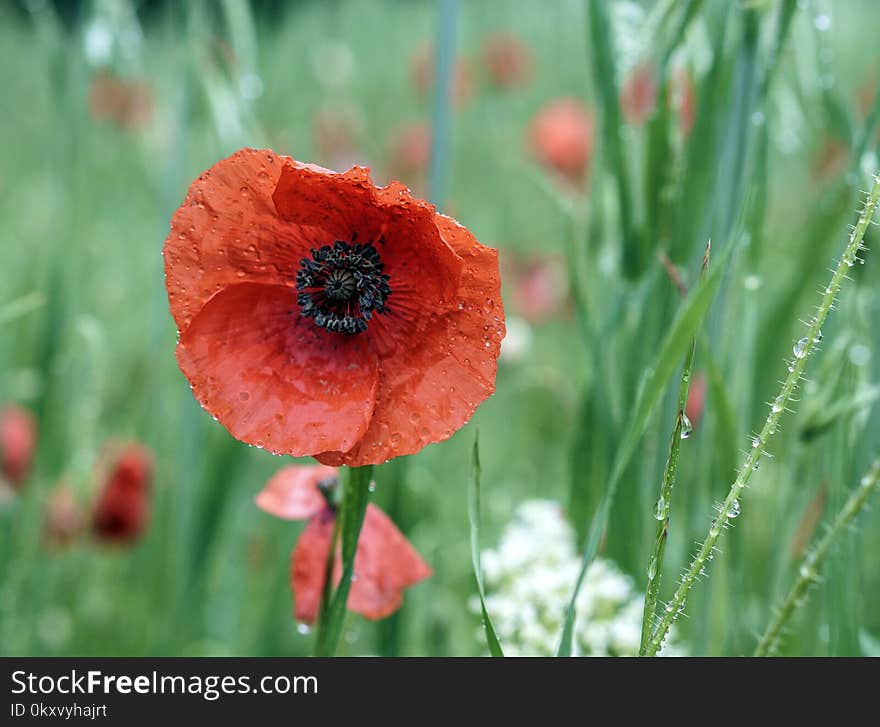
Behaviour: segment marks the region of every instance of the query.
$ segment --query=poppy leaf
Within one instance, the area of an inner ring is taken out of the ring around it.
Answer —
[[[468,508],[470,528],[470,537],[471,553],[475,577],[478,587],[483,624],[490,653],[494,657],[503,657],[504,654],[485,604],[485,590],[482,572],[480,544],[480,484],[481,470],[479,454],[478,434],[474,441],[471,475],[468,492]]]
[[[572,649],[575,603],[587,570],[596,552],[613,504],[621,478],[634,453],[652,415],[664,391],[708,311],[736,245],[729,241],[715,267],[709,271],[682,305],[660,348],[653,366],[647,369],[643,377],[632,413],[624,428],[622,441],[615,457],[606,491],[592,520],[582,557],[581,568],[567,609],[557,656],[570,656]]]

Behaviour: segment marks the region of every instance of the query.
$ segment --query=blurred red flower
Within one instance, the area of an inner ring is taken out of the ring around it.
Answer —
[[[336,513],[329,497],[339,481],[337,468],[322,466],[289,466],[275,474],[255,499],[256,504],[265,511],[280,518],[291,520],[309,520],[292,554],[290,576],[295,603],[295,618],[302,622],[311,624],[316,620],[324,587]],[[403,590],[430,576],[432,571],[390,519],[376,506],[368,504],[355,556],[354,575],[347,603],[349,609],[371,619],[381,619],[399,609],[403,600]],[[341,560],[337,551],[334,561],[332,578],[336,584],[341,576]]]
[[[691,382],[688,393],[685,410],[685,414],[694,429],[698,426],[702,418],[704,411],[706,399],[707,383],[706,376],[701,372],[697,372],[694,376]]]
[[[621,89],[620,100],[624,117],[629,124],[636,126],[643,124],[649,119],[655,108],[657,97],[657,84],[653,69],[650,64],[643,62],[634,67],[625,80]]]
[[[0,411],[0,474],[14,489],[20,489],[28,475],[36,446],[37,438],[37,428],[35,419],[28,411],[14,404],[7,404]]]
[[[89,108],[93,119],[97,121],[109,121],[126,130],[138,130],[147,126],[152,117],[154,109],[153,94],[147,82],[142,80],[126,80],[108,72],[101,72],[93,77],[89,91]]]
[[[489,78],[493,84],[502,89],[509,90],[525,86],[532,80],[534,72],[534,59],[528,46],[514,34],[505,32],[498,32],[489,35],[484,39],[482,49],[483,61]]]
[[[501,260],[505,279],[513,287],[513,308],[523,319],[532,324],[539,324],[557,318],[570,302],[568,284],[563,259],[549,255],[538,255],[522,256],[506,253]]]
[[[393,178],[399,179],[412,188],[419,188],[423,186],[426,174],[429,168],[431,157],[432,135],[430,126],[425,121],[414,121],[398,127],[392,131],[389,142],[389,168]]]
[[[118,448],[110,454],[108,471],[97,496],[92,515],[92,532],[102,541],[121,544],[131,543],[139,539],[146,529],[150,512],[150,491],[152,482],[153,460],[151,453],[144,447],[135,443],[129,443]]]
[[[672,83],[672,94],[670,102],[679,116],[679,127],[683,137],[688,138],[693,128],[697,111],[697,98],[695,84],[690,74],[685,69],[681,69],[675,73]]]
[[[427,100],[435,85],[436,77],[435,63],[436,59],[436,51],[432,44],[426,43],[418,47],[411,57],[410,66],[410,74],[413,85],[420,99]],[[454,107],[460,108],[469,101],[473,94],[474,89],[473,76],[470,65],[466,59],[457,56],[453,63],[450,94]]]
[[[60,548],[71,544],[82,531],[85,525],[85,519],[83,511],[73,489],[65,484],[59,484],[52,491],[45,505],[43,535],[45,543],[52,547]]]
[[[584,182],[592,151],[594,122],[591,114],[578,99],[571,97],[564,97],[547,102],[532,119],[529,135],[530,146],[537,159],[547,168],[559,174],[567,181],[578,186]]]
[[[166,280],[171,311],[180,332],[177,359],[199,402],[237,438],[279,454],[312,455],[330,465],[379,463],[451,436],[493,391],[504,321],[496,251],[479,244],[469,231],[396,183],[381,188],[373,185],[367,168],[354,167],[342,175],[263,150],[244,149],[207,170],[193,183],[182,206],[175,212],[164,248]]]

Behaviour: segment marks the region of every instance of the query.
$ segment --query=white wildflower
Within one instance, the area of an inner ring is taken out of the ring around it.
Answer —
[[[580,568],[580,557],[576,549],[574,530],[566,520],[560,504],[549,500],[531,500],[520,504],[496,547],[481,554],[487,593],[486,605],[506,654],[513,656],[526,655],[550,656],[556,652],[563,624],[565,609]],[[576,655],[636,655],[639,646],[644,595],[637,591],[633,579],[623,573],[609,559],[595,558],[588,569],[576,603],[577,614],[573,650]],[[471,599],[468,606],[475,614],[480,614],[479,599]],[[664,654],[677,652],[674,643]]]

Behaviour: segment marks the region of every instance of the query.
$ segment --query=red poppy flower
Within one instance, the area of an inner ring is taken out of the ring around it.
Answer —
[[[111,458],[109,472],[97,497],[92,516],[92,529],[95,535],[103,541],[122,544],[135,541],[144,533],[149,517],[150,505],[149,496],[152,478],[152,456],[144,447],[132,443],[124,446]]]
[[[634,68],[625,79],[621,93],[621,105],[624,117],[628,123],[637,126],[643,124],[649,119],[655,108],[657,95],[657,85],[652,67],[646,63],[641,63]]]
[[[410,63],[411,79],[420,99],[426,100],[434,88],[436,73],[435,69],[436,51],[432,45],[426,43],[421,46],[413,53]],[[474,91],[473,75],[469,64],[466,59],[459,57],[454,60],[452,71],[450,94],[454,107],[459,108],[469,101]]]
[[[592,149],[594,124],[592,116],[578,99],[567,97],[550,101],[541,108],[532,120],[529,139],[532,150],[540,162],[553,171],[559,174],[570,183],[579,184],[583,182],[589,163]]]
[[[499,32],[491,34],[484,39],[483,46],[483,60],[489,77],[493,84],[500,88],[508,90],[527,85],[532,80],[534,69],[534,60],[530,49],[517,37],[510,33]]]
[[[29,472],[36,445],[37,433],[36,422],[31,414],[19,406],[11,404],[4,407],[0,413],[0,474],[9,484],[18,490],[22,486]]]
[[[256,504],[268,513],[284,519],[309,521],[292,554],[290,577],[295,603],[295,618],[305,623],[313,623],[317,617],[324,585],[335,519],[335,510],[328,502],[329,495],[337,484],[338,472],[336,468],[323,466],[290,466],[279,471],[255,498]],[[347,603],[349,609],[371,619],[382,619],[401,607],[403,590],[430,576],[432,571],[402,534],[378,507],[368,504],[355,556],[354,575]],[[341,561],[337,552],[333,570],[334,583],[341,578]]]
[[[379,188],[372,184],[367,168],[354,167],[342,175],[263,150],[244,149],[206,171],[193,184],[173,219],[164,250],[169,305],[180,332],[177,359],[199,402],[237,438],[280,454],[316,456],[324,465],[379,463],[451,436],[493,391],[499,347],[505,331],[496,252],[479,244],[469,232],[397,183]]]
[[[137,130],[146,127],[152,118],[154,106],[152,91],[147,83],[141,80],[125,80],[107,72],[102,72],[92,79],[89,92],[89,109],[94,120],[101,121],[109,121],[126,130]]]

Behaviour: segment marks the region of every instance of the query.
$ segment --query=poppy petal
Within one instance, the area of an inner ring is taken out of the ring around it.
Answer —
[[[462,258],[465,264],[459,292],[460,303],[455,310],[436,320],[411,347],[402,349],[396,356],[380,358],[379,389],[373,414],[368,430],[352,450],[327,451],[314,456],[323,464],[337,466],[344,464],[353,466],[384,462],[392,457],[415,453],[427,444],[446,439],[471,418],[478,405],[493,393],[500,344],[505,332],[503,305],[501,299],[497,252],[478,243],[469,231],[450,218],[437,214],[436,223],[446,241]]]
[[[325,509],[322,513],[311,519],[301,534],[291,556],[290,582],[294,597],[295,619],[308,624],[314,623],[317,619],[325,579],[326,567],[333,534],[334,517],[332,511]]]
[[[339,478],[337,468],[322,466],[304,466],[292,465],[281,469],[273,476],[255,498],[256,505],[266,512],[282,519],[295,520],[303,520],[308,519],[320,512],[326,505],[325,499],[317,487],[321,481]]]
[[[244,284],[227,288],[210,300],[182,333],[177,349],[178,364],[190,382],[197,400],[238,439],[279,454],[302,456],[326,449],[349,449],[365,432],[373,410],[377,385],[377,359],[368,342],[360,336],[341,336],[313,326],[299,314],[295,292],[287,287]]]
[[[273,198],[279,215],[302,228],[324,230],[332,239],[347,242],[373,243],[380,255],[392,291],[386,313],[372,318],[367,334],[380,355],[387,355],[408,345],[412,337],[427,327],[434,316],[452,309],[458,302],[456,295],[464,266],[461,259],[440,233],[436,224],[434,207],[425,201],[415,199],[405,186],[395,182],[386,187],[376,188],[370,179],[368,169],[356,166],[340,174],[309,165],[288,162],[282,169]]]
[[[258,283],[293,286],[301,258],[324,239],[315,231],[307,231],[277,216],[272,198],[281,170],[287,159],[268,150],[242,149],[204,172],[191,184],[184,201],[171,220],[171,229],[164,246],[165,273],[171,311],[179,330],[183,331],[203,306],[222,288],[241,283]]]
[[[367,508],[355,558],[354,573],[356,578],[352,583],[347,608],[370,619],[381,619],[396,611],[402,603],[402,590],[432,575],[430,568],[386,514],[370,503]]]

